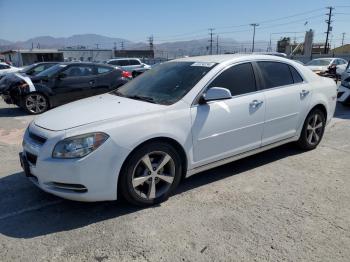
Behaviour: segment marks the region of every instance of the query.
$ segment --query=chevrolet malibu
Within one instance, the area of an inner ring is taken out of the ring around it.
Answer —
[[[173,192],[183,178],[214,167],[288,143],[294,142],[306,151],[316,148],[323,136],[326,124],[330,121],[334,113],[336,102],[336,85],[333,80],[319,76],[297,63],[284,58],[261,55],[221,55],[183,58],[162,64],[147,72],[115,91],[74,102],[47,112],[35,119],[26,130],[23,141],[23,151],[19,156],[26,175],[32,182],[45,191],[67,199],[83,201],[93,201],[114,200],[121,196],[134,205],[148,206],[166,200]]]

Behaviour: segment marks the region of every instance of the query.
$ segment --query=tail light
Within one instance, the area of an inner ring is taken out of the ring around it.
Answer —
[[[132,78],[132,76],[130,72],[126,71],[122,71],[122,77],[127,78]]]

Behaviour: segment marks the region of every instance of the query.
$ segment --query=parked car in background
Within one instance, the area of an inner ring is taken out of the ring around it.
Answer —
[[[183,178],[208,169],[291,142],[296,142],[302,149],[309,150],[316,148],[322,139],[326,124],[330,122],[336,106],[336,85],[333,80],[315,75],[303,66],[288,59],[266,55],[214,55],[210,56],[184,58],[164,63],[141,75],[115,91],[106,94],[85,99],[54,109],[38,117],[30,124],[25,133],[23,143],[23,152],[20,157],[25,173],[30,180],[45,191],[69,199],[87,201],[115,200],[119,194],[132,204],[147,206],[166,200],[173,192]]]
[[[342,64],[337,66],[336,70],[336,74],[339,76],[340,76],[345,72],[348,67],[349,69],[350,64],[350,60],[347,64]]]
[[[21,69],[22,68],[15,67],[3,62],[0,62],[0,79],[6,75],[6,74],[20,71]]]
[[[51,67],[59,63],[60,62],[41,62],[37,63],[34,64],[30,65],[29,65],[20,70],[19,73],[25,74],[29,76],[34,76]]]
[[[129,79],[125,77],[124,70],[103,64],[85,63],[61,63],[51,67],[32,77],[20,77],[21,80],[9,86],[1,80],[0,83],[0,92],[6,103],[15,104],[23,108],[30,114],[39,114],[44,112],[51,108],[73,101],[83,98],[100,94],[116,89],[126,83]]]
[[[341,84],[338,90],[338,94],[337,97],[338,97],[337,101],[345,105],[350,105],[350,61],[347,65],[347,66],[341,76]]]
[[[316,58],[318,59],[314,59],[307,63],[306,66],[314,72],[320,75],[322,75],[326,74],[329,70],[330,68],[332,71],[332,67],[334,67],[334,71],[337,66],[345,64],[346,66],[347,62],[347,61],[341,58]]]
[[[107,61],[107,64],[120,67],[127,71],[131,73],[133,77],[135,77],[140,74],[152,68],[151,67],[151,66],[141,62],[141,60],[137,58],[120,58],[116,59],[111,59]]]

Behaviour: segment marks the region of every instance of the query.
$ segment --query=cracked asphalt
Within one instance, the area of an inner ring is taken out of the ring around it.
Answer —
[[[152,208],[142,209],[129,206],[121,202],[79,203],[60,199],[39,190],[24,177],[18,159],[22,135],[32,116],[28,116],[16,107],[6,105],[0,100],[0,261],[224,261],[350,261],[350,108],[338,105],[335,117],[327,128],[323,141],[317,149],[309,152],[302,152],[290,144],[198,174],[184,181],[175,194],[166,202]]]

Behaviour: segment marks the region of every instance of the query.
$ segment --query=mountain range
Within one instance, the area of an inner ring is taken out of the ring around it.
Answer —
[[[92,48],[111,49],[115,47],[119,50],[123,44],[124,49],[148,49],[149,45],[144,42],[134,42],[126,39],[110,37],[94,34],[80,34],[67,37],[63,37],[41,36],[29,39],[25,41],[18,41],[14,42],[3,39],[0,39],[0,51],[15,49],[46,48],[60,48],[76,46],[83,46],[87,48]],[[154,48],[156,56],[169,57],[169,58],[187,55],[197,55],[208,54],[209,50],[209,43],[208,39],[195,39],[197,40],[179,41],[169,42],[154,44]],[[215,41],[213,44],[213,53],[215,54],[217,50],[221,53],[243,51],[249,51],[251,44],[245,42],[241,42],[228,38],[219,39],[219,45],[217,46]],[[259,41],[257,47],[257,51],[265,51],[268,45],[268,41]]]

